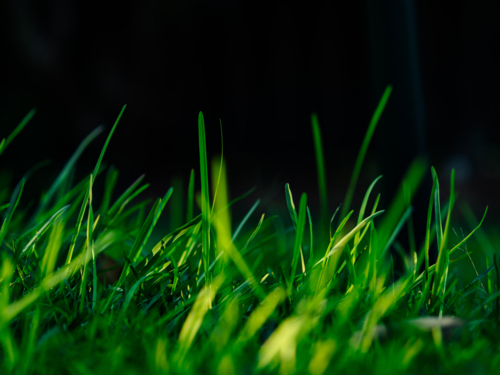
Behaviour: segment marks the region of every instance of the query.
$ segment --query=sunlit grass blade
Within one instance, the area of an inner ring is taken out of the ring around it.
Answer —
[[[210,308],[217,292],[217,291],[224,281],[222,276],[218,276],[213,282],[207,285],[200,291],[190,312],[182,327],[178,340],[178,345],[177,356],[178,360],[182,362],[184,360],[185,356],[192,345],[194,339],[203,321],[205,314]]]
[[[297,215],[294,203],[293,198],[289,184],[287,183],[285,186],[285,194],[287,206],[293,224],[295,229],[297,226]]]
[[[327,254],[324,258],[320,259],[315,265],[322,263],[325,259],[329,257],[335,253],[343,250],[345,246],[354,236],[357,233],[367,224],[375,218],[379,216],[386,211],[382,210],[371,215],[363,220],[337,243],[335,245]]]
[[[212,217],[216,233],[218,258],[224,253],[232,261],[240,273],[250,285],[258,297],[262,300],[266,298],[266,294],[262,290],[257,280],[252,271],[234,244],[231,235],[230,225],[231,217],[229,209],[225,209],[228,205],[228,199],[227,182],[225,165],[223,162],[220,174],[219,197],[216,202],[217,214]],[[224,265],[225,261],[218,271],[219,276],[222,275],[226,278],[228,277]],[[262,218],[255,232],[256,235],[264,218]],[[207,274],[205,272],[205,281]],[[249,241],[253,238],[252,236]]]
[[[22,254],[24,254],[33,247],[40,238],[47,230],[56,219],[65,211],[69,208],[69,205],[62,208],[57,212],[42,226],[25,246],[22,251]]]
[[[250,340],[270,317],[276,309],[280,303],[284,301],[286,297],[286,292],[282,288],[278,287],[271,292],[266,298],[261,305],[256,308],[249,317],[241,331],[237,340],[238,343],[244,343]]]

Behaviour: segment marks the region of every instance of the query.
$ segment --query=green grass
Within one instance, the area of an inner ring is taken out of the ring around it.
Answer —
[[[3,220],[0,232],[0,374],[139,374],[150,373],[279,374],[453,373],[493,373],[499,364],[500,272],[495,254],[495,238],[481,228],[486,212],[480,221],[464,202],[461,206],[467,227],[454,225],[455,190],[453,172],[449,192],[442,206],[437,172],[420,159],[414,160],[388,208],[379,207],[378,177],[368,188],[358,212],[349,209],[368,145],[391,91],[389,86],[377,108],[363,142],[341,212],[329,220],[327,200],[334,201],[337,197],[327,197],[326,170],[318,118],[312,115],[321,207],[318,219],[307,205],[307,194],[301,193],[297,211],[288,183],[283,198],[289,213],[270,217],[259,211],[259,199],[241,221],[234,221],[230,210],[246,195],[229,200],[225,159],[212,163],[212,186],[210,190],[204,119],[201,111],[198,120],[201,176],[191,171],[186,194],[175,194],[172,188],[150,205],[139,196],[148,186],[140,176],[125,192],[116,191],[118,171],[101,167],[105,152],[123,114],[124,106],[107,138],[92,174],[76,182],[72,170],[86,147],[103,129],[98,127],[80,145],[48,190],[33,198],[23,195],[24,187],[30,183],[30,172],[11,190],[1,192],[0,210]],[[434,178],[428,207],[412,207],[412,198],[426,173]],[[9,147],[23,147],[12,141],[34,115],[32,110],[0,147],[1,154]],[[186,222],[169,233],[159,219],[163,212],[172,223],[186,217]],[[413,223],[412,211],[427,209],[427,223]],[[174,205],[186,213],[164,210],[170,199],[187,199]],[[425,238],[415,239],[413,225],[425,228]],[[94,190],[96,178],[105,179],[103,191]],[[95,206],[95,196],[102,196],[100,207]],[[329,161],[330,174],[336,161]],[[111,272],[119,271],[110,283]],[[438,254],[435,265],[431,252]],[[1,156],[7,164],[8,152]]]

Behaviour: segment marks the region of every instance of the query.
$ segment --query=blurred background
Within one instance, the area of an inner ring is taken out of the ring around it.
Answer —
[[[331,214],[342,201],[370,118],[387,84],[395,87],[368,151],[352,207],[357,208],[369,183],[381,173],[382,207],[386,206],[412,160],[419,154],[435,166],[443,184],[443,201],[448,197],[447,184],[452,166],[456,169],[459,199],[468,200],[477,216],[489,204],[491,220],[500,214],[500,138],[495,136],[500,117],[500,34],[498,1],[456,1],[451,7],[443,2],[421,2],[405,0],[333,2],[329,1],[285,2],[175,0],[124,2],[118,7],[97,7],[85,1],[2,0],[0,7],[0,120],[2,137],[6,136],[33,106],[39,110],[30,124],[2,156],[2,179],[16,181],[33,165],[42,160],[51,160],[52,165],[39,171],[30,188],[36,191],[50,182],[86,135],[102,123],[109,132],[123,104],[128,106],[103,161],[120,169],[119,190],[123,190],[144,172],[152,185],[147,194],[156,199],[172,184],[186,191],[190,169],[199,170],[197,115],[201,109],[205,114],[209,157],[220,154],[220,118],[223,129],[231,198],[257,186],[252,199],[238,207],[250,207],[258,196],[263,198],[264,212],[285,204],[284,185],[288,181],[297,198],[306,190],[313,213],[318,211],[317,180],[310,117],[316,111],[323,134]],[[76,176],[83,178],[94,166],[106,137],[102,135],[83,153]],[[416,214],[423,229],[431,181],[430,172],[416,200]]]

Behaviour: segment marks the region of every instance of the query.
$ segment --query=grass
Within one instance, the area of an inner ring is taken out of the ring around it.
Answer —
[[[373,132],[391,92],[389,86],[377,108],[363,142],[342,209],[329,220],[327,200],[326,170],[318,117],[312,116],[313,141],[316,151],[321,208],[319,221],[307,206],[307,194],[301,194],[297,211],[289,184],[284,187],[288,214],[270,217],[258,212],[259,199],[241,222],[233,222],[230,208],[248,195],[229,200],[224,159],[212,163],[212,188],[209,192],[209,175],[203,114],[198,117],[201,194],[197,194],[195,173],[191,170],[185,202],[177,202],[175,207],[186,207],[186,215],[164,210],[172,195],[172,187],[151,205],[138,199],[147,186],[141,177],[123,192],[115,191],[118,174],[114,168],[102,168],[105,152],[123,114],[124,106],[107,138],[92,174],[80,181],[74,181],[72,170],[88,144],[103,130],[98,127],[80,145],[48,190],[37,197],[24,197],[24,187],[30,183],[29,171],[0,204],[3,223],[0,232],[0,373],[9,374],[180,373],[248,374],[405,373],[492,373],[499,363],[500,277],[497,258],[484,250],[484,262],[475,265],[471,252],[482,254],[481,249],[495,248],[488,234],[481,228],[486,212],[479,222],[468,205],[461,205],[470,232],[466,234],[452,223],[455,205],[454,176],[452,172],[449,195],[442,205],[438,174],[420,159],[414,160],[388,208],[379,208],[380,193],[374,197],[380,176],[369,186],[359,211],[348,211]],[[426,223],[412,223],[413,208],[411,199],[427,172],[433,176]],[[172,222],[186,216],[186,223],[168,233],[158,223],[163,211],[172,213]],[[15,145],[14,138],[35,114],[31,111],[0,147],[0,154]],[[413,224],[426,228],[425,237],[416,242]],[[97,178],[105,180],[103,192],[92,189]],[[469,279],[459,270],[468,269],[475,272]],[[95,195],[102,196],[100,207],[95,206]],[[162,238],[153,244],[153,230]],[[432,250],[438,254],[436,264],[432,264]],[[34,200],[38,202],[36,208],[25,203]],[[109,282],[112,272],[119,274]]]

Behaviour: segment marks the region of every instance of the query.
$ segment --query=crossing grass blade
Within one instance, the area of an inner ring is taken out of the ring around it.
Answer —
[[[372,190],[375,185],[382,177],[381,175],[374,180],[368,188],[362,203],[358,217],[357,225],[358,224],[363,220],[363,219],[367,204]],[[358,232],[355,237],[355,243],[356,245],[359,241],[359,232]]]

